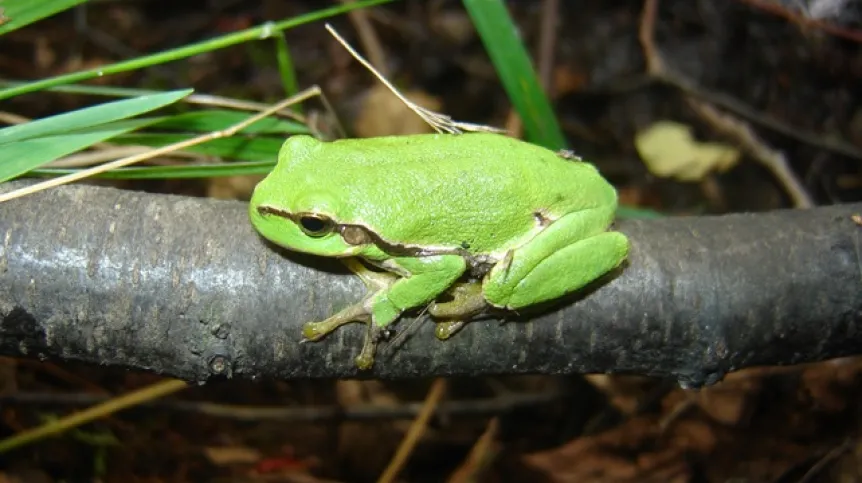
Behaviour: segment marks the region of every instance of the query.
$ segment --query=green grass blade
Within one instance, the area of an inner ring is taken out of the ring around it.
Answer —
[[[0,129],[0,149],[6,155],[7,144],[24,140],[73,131],[135,116],[173,103],[191,93],[192,89],[187,89],[153,95],[115,101],[94,106],[21,124]]]
[[[4,17],[9,19],[7,22],[0,25],[0,36],[46,17],[50,16],[85,2],[87,0],[6,0],[0,2],[0,8]]]
[[[190,132],[211,132],[225,129],[246,120],[250,114],[238,111],[217,109],[211,109],[184,113],[168,117],[152,125],[152,129],[173,130],[178,130]],[[311,131],[304,125],[296,121],[284,120],[272,117],[259,120],[240,132],[250,134],[307,134]]]
[[[142,68],[157,64],[161,64],[181,59],[246,42],[268,38],[290,28],[341,14],[354,9],[368,7],[393,1],[394,0],[364,0],[324,9],[279,22],[270,22],[259,26],[209,40],[162,52],[96,68],[50,78],[7,89],[0,91],[0,100],[26,93],[38,91],[54,86],[79,82],[98,77]]]
[[[298,83],[294,66],[286,39],[283,33],[275,37],[276,47],[276,55],[279,71],[283,86],[285,90],[286,97],[293,96],[299,92]],[[301,102],[290,107],[295,112],[302,113]]]
[[[269,160],[273,161],[277,158],[278,152],[284,142],[285,137],[260,137],[248,138],[238,135],[228,138],[219,138],[186,148],[182,151],[209,156],[214,156],[229,159],[247,161],[262,161]],[[159,147],[193,138],[197,135],[185,134],[131,133],[112,139],[112,143],[122,145],[137,145]]]
[[[47,88],[43,91],[71,94],[113,97],[135,97],[160,93],[165,91],[161,90],[109,86],[87,85],[83,84],[79,85],[60,85]],[[30,82],[6,80],[0,79],[0,88],[19,88],[29,86]]]
[[[257,174],[263,175],[269,173],[275,165],[275,160],[261,161],[239,162],[220,164],[194,165],[159,166],[136,167],[122,168],[95,175],[96,178],[113,179],[176,179],[201,178]],[[74,169],[43,168],[31,171],[28,175],[33,176],[52,177],[64,175],[79,171]]]
[[[26,173],[33,169],[112,137],[137,129],[153,121],[149,119],[135,119],[102,124],[98,126],[79,131],[21,140],[16,142],[5,144],[0,149],[0,183]]]
[[[529,55],[519,37],[517,29],[502,0],[463,0],[464,5],[470,15],[477,30],[508,94],[524,125],[527,140],[551,149],[565,149],[566,142],[551,106],[538,80]]]

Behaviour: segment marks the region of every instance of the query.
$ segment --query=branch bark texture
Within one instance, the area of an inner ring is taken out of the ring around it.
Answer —
[[[412,319],[404,318],[395,327],[410,334],[399,347],[383,343],[372,371],[359,372],[352,363],[361,346],[364,328],[358,324],[345,327],[320,342],[299,344],[303,322],[322,319],[364,295],[364,285],[335,261],[285,253],[264,242],[248,224],[245,203],[149,194],[89,186],[66,186],[0,205],[0,354],[120,365],[200,382],[215,376],[262,378],[375,377],[400,378],[458,375],[624,372],[672,378],[689,387],[715,383],[727,372],[751,366],[802,363],[862,353],[862,229],[851,216],[862,211],[861,204],[767,213],[620,222],[619,227],[634,243],[628,265],[582,295],[504,323],[490,319],[471,323],[449,341],[437,341],[430,321],[410,327]],[[0,189],[9,190],[21,184],[9,182]]]

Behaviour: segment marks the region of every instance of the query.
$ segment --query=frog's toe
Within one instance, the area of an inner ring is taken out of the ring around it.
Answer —
[[[482,312],[489,306],[482,292],[482,287],[480,283],[463,283],[454,285],[445,295],[451,297],[451,300],[445,301],[436,301],[431,303],[428,307],[428,311],[431,316],[438,319],[465,319]]]
[[[362,371],[371,369],[374,363],[377,347],[379,342],[383,337],[385,330],[380,327],[376,324],[370,323],[367,330],[362,348],[359,355],[355,358],[355,365]]]
[[[447,340],[460,330],[467,322],[463,320],[450,320],[450,321],[437,322],[435,329],[435,336],[440,340]]]
[[[371,316],[368,310],[363,303],[358,303],[345,308],[334,315],[322,321],[305,323],[302,330],[302,334],[305,341],[317,341],[340,327],[349,323],[356,322],[370,324],[371,320]]]

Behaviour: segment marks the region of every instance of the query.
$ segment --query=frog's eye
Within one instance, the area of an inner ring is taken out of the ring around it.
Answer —
[[[305,234],[311,237],[321,237],[333,231],[335,224],[330,218],[321,215],[313,214],[302,214],[299,218],[299,226]]]

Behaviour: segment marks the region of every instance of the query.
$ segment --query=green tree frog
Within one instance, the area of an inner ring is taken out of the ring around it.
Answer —
[[[469,319],[492,308],[513,310],[556,299],[579,289],[620,265],[628,255],[629,241],[621,232],[609,231],[617,206],[617,192],[593,166],[566,152],[556,152],[497,133],[477,132],[460,134],[429,134],[341,140],[324,142],[307,135],[292,136],[283,144],[274,170],[256,186],[249,207],[250,222],[263,237],[287,249],[321,256],[342,258],[370,289],[363,300],[322,321],[304,324],[304,339],[316,341],[348,322],[365,322],[368,326],[364,345],[355,363],[363,370],[372,367],[377,342],[404,311],[425,306],[438,321],[436,333],[441,340],[449,337]],[[379,269],[372,271],[359,260]]]

